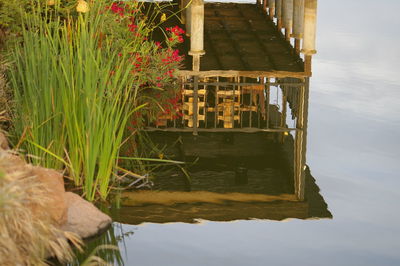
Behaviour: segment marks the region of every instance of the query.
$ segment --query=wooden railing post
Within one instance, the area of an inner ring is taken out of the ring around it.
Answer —
[[[269,10],[269,16],[271,20],[272,20],[275,15],[276,4],[276,0],[269,0],[268,4]]]
[[[293,26],[292,37],[295,38],[295,49],[297,54],[300,54],[301,46],[300,48],[301,42],[302,37],[303,39],[304,23],[304,0],[294,0],[293,15]]]
[[[200,57],[205,54],[204,47],[204,0],[192,0],[190,7],[190,50],[188,54],[192,56],[192,67],[193,71],[200,71]]]
[[[316,33],[317,11],[317,0],[305,0],[304,13],[304,24],[303,39],[303,43],[301,53],[305,54],[305,60],[309,62],[305,62],[305,72],[311,73],[311,59],[312,55],[316,53],[315,47],[316,39]]]
[[[291,33],[292,33],[293,21],[293,0],[285,0],[283,1],[282,10],[283,22],[283,26],[285,29],[285,37],[287,41],[290,41]]]
[[[275,15],[277,19],[277,26],[279,31],[281,31],[282,27],[282,1],[284,0],[276,0],[276,6]]]

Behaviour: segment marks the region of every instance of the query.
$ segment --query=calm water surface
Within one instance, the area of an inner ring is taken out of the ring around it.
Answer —
[[[398,14],[400,2],[396,0],[373,1],[369,0],[337,1],[319,1],[318,12],[318,30],[317,45],[318,53],[313,60],[313,76],[311,80],[307,162],[334,219],[312,220],[287,220],[283,222],[264,220],[241,220],[233,222],[214,222],[204,221],[199,224],[174,223],[164,224],[147,223],[137,226],[114,223],[114,236],[120,237],[119,245],[123,262],[128,265],[300,265],[400,265],[400,143],[399,139],[400,129],[400,39],[399,35],[400,21]]]

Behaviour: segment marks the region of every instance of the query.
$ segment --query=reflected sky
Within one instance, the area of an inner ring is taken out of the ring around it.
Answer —
[[[400,98],[400,39],[399,35],[400,21],[397,14],[400,9],[400,2],[396,0],[373,1],[369,0],[337,1],[319,1],[318,12],[318,30],[317,45],[318,53],[313,59],[313,77],[311,81],[307,162],[333,215],[333,220],[306,221],[300,220],[290,220],[285,222],[267,221],[239,221],[228,223],[204,222],[198,225],[178,223],[170,224],[145,224],[138,226],[124,225],[124,230],[134,230],[134,234],[125,240],[126,246],[120,245],[126,265],[322,265],[400,265],[400,214],[398,204],[400,197],[400,169],[399,165],[400,159],[400,106],[397,102]]]

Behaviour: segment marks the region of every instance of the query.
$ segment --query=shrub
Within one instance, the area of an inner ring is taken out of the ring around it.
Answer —
[[[94,200],[97,194],[103,199],[107,198],[113,178],[117,175],[119,151],[124,140],[124,131],[129,121],[135,118],[137,124],[132,126],[139,127],[143,116],[154,120],[162,112],[172,112],[166,106],[173,106],[177,103],[166,99],[176,99],[175,71],[181,60],[178,51],[173,49],[174,45],[182,41],[182,31],[178,28],[170,28],[165,31],[166,39],[162,44],[150,41],[151,34],[158,26],[155,13],[150,13],[143,3],[132,1],[121,2],[101,1],[85,2],[90,9],[79,9],[58,5],[51,6],[41,5],[42,1],[36,1],[32,12],[24,17],[22,31],[22,43],[15,45],[11,57],[14,66],[10,71],[10,77],[16,103],[14,122],[16,136],[22,140],[22,147],[30,156],[32,163],[58,169],[66,168],[77,186],[82,186],[87,200]],[[142,113],[134,113],[141,108]],[[75,10],[86,11],[80,13]]]

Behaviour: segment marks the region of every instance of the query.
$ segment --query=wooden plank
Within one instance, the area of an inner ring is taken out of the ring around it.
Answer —
[[[215,55],[215,59],[217,62],[218,68],[222,69],[223,67],[223,65],[218,54],[216,50],[212,39],[210,35],[209,30],[208,31],[206,27],[204,30],[205,36],[205,41],[209,42],[211,53]]]
[[[294,128],[272,128],[266,129],[254,128],[250,128],[244,127],[246,128],[198,128],[197,131],[200,132],[239,132],[246,133],[267,132],[283,132],[298,131],[302,131],[302,129]],[[163,128],[147,127],[142,130],[144,131],[151,132],[157,131],[164,132],[193,132],[193,128]]]
[[[239,56],[239,59],[245,69],[251,69],[251,67],[245,59],[243,58],[244,56],[239,45],[238,45],[236,41],[233,37],[232,33],[226,23],[225,19],[223,19],[224,17],[220,15],[221,14],[217,11],[214,11],[215,15],[218,17],[222,18],[219,22],[221,26],[225,29],[225,31],[228,36],[235,51]]]
[[[202,78],[209,77],[235,77],[239,76],[242,77],[257,78],[261,77],[274,78],[285,78],[289,77],[296,78],[302,78],[311,77],[311,73],[307,72],[280,71],[251,71],[229,70],[214,70],[202,71],[182,70],[178,70],[178,76],[197,76]]]
[[[246,24],[248,25],[249,30],[253,35],[253,36],[258,44],[261,48],[261,50],[264,56],[268,58],[268,60],[274,69],[276,69],[276,65],[271,55],[271,53],[268,49],[266,45],[264,43],[260,38],[258,34],[256,29],[254,28],[253,23],[251,20],[246,20]],[[243,17],[245,17],[242,11],[239,9],[237,4],[235,4],[235,7],[241,15]]]

